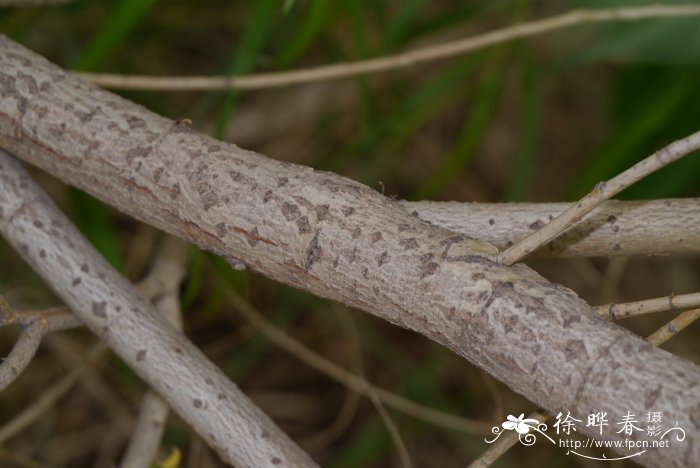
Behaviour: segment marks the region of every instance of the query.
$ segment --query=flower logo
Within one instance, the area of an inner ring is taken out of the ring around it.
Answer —
[[[507,421],[502,423],[502,427],[507,430],[516,430],[520,434],[527,434],[531,429],[536,428],[539,423],[539,421],[535,419],[524,418],[524,413],[521,413],[517,418],[512,415],[507,415]]]

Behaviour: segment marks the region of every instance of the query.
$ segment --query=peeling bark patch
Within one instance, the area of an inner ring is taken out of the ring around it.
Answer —
[[[348,260],[349,263],[353,263],[356,259],[357,257],[358,249],[357,248],[353,248],[353,249],[349,255],[347,256]]]
[[[218,223],[215,227],[217,235],[221,238],[222,238],[226,235],[227,231],[226,224],[222,222]]]
[[[287,221],[291,221],[301,216],[301,214],[297,206],[288,202],[283,202],[281,207],[281,211],[283,215]]]
[[[311,232],[311,227],[308,219],[307,216],[301,216],[301,217],[297,219],[296,223],[300,234],[307,234]]]
[[[359,238],[362,233],[362,231],[360,227],[358,226],[351,232],[352,239],[356,239]]]
[[[324,205],[320,205],[315,207],[317,221],[323,221],[327,219],[329,212],[329,205],[325,204]]]
[[[420,275],[420,279],[424,279],[428,276],[435,274],[439,269],[439,265],[435,262],[431,261],[423,265],[421,269]]]
[[[131,164],[136,158],[145,158],[149,156],[152,150],[151,148],[147,147],[136,147],[127,151],[125,158],[126,158],[127,164]]]
[[[414,238],[410,238],[406,239],[401,239],[399,242],[404,251],[409,250],[413,250],[419,248],[419,246],[416,239]]]
[[[132,116],[133,115],[124,114],[124,117],[127,122],[128,125],[130,130],[140,129],[141,128],[145,128],[146,124],[144,120],[138,117]]]
[[[658,387],[653,390],[648,392],[646,395],[645,400],[645,404],[647,408],[653,407],[658,398],[661,394],[661,387]]]
[[[565,356],[568,361],[574,361],[572,360],[582,359],[582,356],[586,355],[586,349],[583,340],[569,340],[566,344],[563,351]]]
[[[389,255],[387,251],[384,251],[377,259],[378,263],[378,267],[379,265],[380,267],[386,263],[389,259]]]
[[[160,179],[164,171],[164,167],[161,166],[154,170],[153,174],[153,178],[155,182],[159,182]]]
[[[544,223],[540,220],[538,220],[534,222],[528,225],[528,227],[532,230],[536,230],[534,231],[541,229],[544,225]]]
[[[143,349],[144,350],[139,350],[137,353],[136,358],[138,362],[144,361],[147,353],[147,350]]]
[[[310,270],[314,263],[320,260],[323,250],[318,244],[318,239],[321,231],[318,230],[313,238],[310,243],[307,249],[305,263],[305,269]]]
[[[371,243],[374,244],[382,240],[382,236],[381,232],[377,231],[372,234]]]
[[[433,257],[435,257],[433,253],[424,253],[426,254],[422,254],[419,258],[420,262],[424,264],[429,262],[435,258]]]
[[[102,318],[106,318],[107,314],[106,310],[107,304],[104,300],[100,302],[93,302],[92,306],[93,314],[98,317]]]
[[[255,247],[258,243],[260,238],[259,233],[257,227],[254,227],[251,231],[251,236],[247,237],[248,244],[252,247]]]
[[[169,192],[170,192],[169,195],[171,200],[176,200],[174,199],[178,198],[181,193],[181,189],[179,183],[175,183],[171,188]]]

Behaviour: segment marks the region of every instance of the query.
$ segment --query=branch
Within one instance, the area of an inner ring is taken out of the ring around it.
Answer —
[[[314,463],[212,363],[189,341],[172,327],[135,288],[116,272],[87,241],[18,164],[4,152],[0,150],[0,232],[88,327],[103,340],[145,381],[166,399],[170,405],[226,462],[237,465],[256,466],[282,463],[293,466],[308,466]]]
[[[599,10],[578,10],[547,18],[514,25],[475,36],[420,49],[358,62],[329,65],[291,71],[263,73],[244,76],[168,76],[164,77],[90,73],[81,72],[75,74],[100,86],[108,88],[165,91],[181,91],[248,90],[287,86],[352,77],[396,69],[412,67],[431,61],[457,56],[510,41],[538,35],[583,24],[607,22],[637,21],[650,18],[700,16],[700,6],[682,5],[655,5]]]
[[[141,282],[142,290],[153,288],[158,288],[161,292],[154,304],[156,310],[164,316],[178,331],[182,332],[182,322],[179,299],[179,288],[187,272],[186,267],[191,249],[179,240],[169,237],[162,246],[156,259],[147,277]],[[142,400],[136,425],[121,463],[124,468],[150,467],[156,457],[167,421],[169,410],[167,403],[153,391],[148,391]]]
[[[605,256],[660,255],[679,255],[700,254],[700,199],[668,199],[643,201],[607,201],[594,210],[583,220],[545,246],[532,253],[539,257],[582,257]],[[569,207],[571,203],[470,203],[448,202],[401,202],[406,209],[419,217],[436,225],[490,243],[503,250],[535,232]]]
[[[700,130],[663,148],[606,182],[599,182],[591,192],[580,200],[573,204],[550,222],[544,226],[499,254],[499,262],[505,265],[512,265],[559,235],[567,229],[579,222],[584,216],[607,200],[644,177],[700,148]]]
[[[139,106],[80,81],[8,39],[0,38],[0,145],[67,182],[77,186],[129,214],[235,262],[239,261],[272,278],[326,298],[338,300],[420,333],[453,350],[537,404],[552,412],[564,408],[574,414],[590,414],[604,408],[612,415],[660,411],[684,428],[696,427],[691,416],[700,404],[700,373],[694,364],[652,347],[642,339],[604,319],[571,290],[547,280],[523,264],[510,267],[498,264],[496,247],[429,224],[409,214],[401,205],[361,184],[334,174],[273,160],[192,131],[188,126],[160,117]],[[640,462],[653,466],[683,466],[700,456],[700,444],[688,439],[669,450],[648,452]],[[84,288],[73,289],[71,300],[88,309],[91,327],[109,340],[116,338],[104,333],[105,318],[91,314],[91,302],[83,303]],[[153,317],[124,314],[130,328],[148,329]],[[21,254],[36,256],[37,244],[17,241]],[[45,219],[41,228],[27,224],[25,229],[45,234],[55,228]],[[21,204],[16,200],[13,210],[3,209],[4,225]],[[185,411],[193,396],[171,406]],[[69,276],[95,281],[78,269]],[[15,179],[4,176],[3,185],[16,186]],[[61,284],[62,278],[49,277],[50,284]],[[32,262],[40,272],[45,259]],[[611,434],[611,439],[622,440],[623,434]],[[645,433],[634,437],[650,441]],[[595,437],[590,427],[581,430]],[[131,355],[129,362],[139,368]]]
[[[652,299],[633,302],[601,305],[593,308],[602,315],[614,320],[622,319],[644,314],[649,313],[667,311],[700,306],[700,293],[689,293],[691,294],[674,295]]]

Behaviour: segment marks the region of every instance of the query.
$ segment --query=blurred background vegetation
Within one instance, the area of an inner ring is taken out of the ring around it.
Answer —
[[[699,129],[700,119],[700,17],[582,26],[489,48],[470,55],[360,78],[269,90],[221,93],[121,92],[123,96],[169,118],[190,118],[195,128],[274,158],[338,172],[397,198],[472,201],[571,201],[669,142]],[[67,69],[160,75],[244,74],[359,60],[455,39],[580,7],[599,8],[646,4],[642,1],[412,0],[248,0],[234,1],[76,0],[60,6],[0,10],[0,31]],[[315,351],[357,372],[361,368],[368,380],[411,399],[452,414],[500,424],[507,414],[529,413],[533,405],[450,352],[420,336],[271,281],[251,271],[236,271],[211,254],[195,252],[182,294],[187,335],[323,466],[399,466],[395,447],[374,406],[270,343],[225,302],[225,292],[233,287],[270,320]],[[114,356],[94,367],[111,399],[95,398],[91,383],[83,381],[39,421],[0,449],[19,466],[105,466],[119,457],[128,436],[117,422],[132,421],[145,385]],[[641,299],[700,290],[700,270],[697,258],[599,259],[529,261],[542,275],[573,288],[591,304]],[[162,235],[39,171],[32,172],[111,263],[134,281],[143,275]],[[458,432],[388,409],[416,466],[464,466],[487,448],[483,435]],[[44,346],[26,373],[0,396],[0,425],[38,398],[71,365]],[[4,241],[1,245],[0,292],[18,307],[47,307],[59,302]],[[691,156],[647,178],[621,194],[621,198],[646,199],[700,195],[700,158]],[[176,446],[183,452],[183,466],[220,466],[220,462],[177,417],[171,417],[163,445],[164,453]],[[543,443],[511,450],[494,466],[591,466],[588,462]],[[696,362],[700,350],[697,323],[664,347]],[[662,314],[622,323],[645,336],[672,317]],[[63,333],[80,349],[87,349],[94,340],[86,330]],[[16,330],[1,330],[0,355],[7,354],[16,336]],[[335,423],[338,430],[321,445],[311,439]]]

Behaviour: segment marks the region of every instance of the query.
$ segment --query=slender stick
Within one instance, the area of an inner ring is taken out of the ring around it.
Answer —
[[[608,199],[644,177],[700,148],[700,130],[663,148],[606,182],[599,182],[592,191],[553,220],[537,231],[499,254],[498,258],[499,262],[505,265],[511,265],[517,262],[541,246],[547,243],[578,222],[588,213]]]
[[[653,299],[624,303],[612,303],[594,307],[597,312],[603,316],[615,320],[631,317],[648,313],[667,311],[700,306],[700,293],[689,293],[691,294],[673,295]]]
[[[656,5],[600,10],[576,10],[556,16],[515,25],[459,40],[388,56],[351,63],[343,63],[290,71],[263,73],[245,76],[173,76],[157,77],[153,76],[86,73],[75,73],[80,77],[106,88],[147,90],[156,91],[177,91],[248,90],[295,85],[321,81],[339,79],[415,66],[426,62],[460,55],[513,40],[534,36],[582,24],[618,21],[637,21],[643,19],[700,15],[700,6],[688,5]]]
[[[682,330],[687,327],[700,317],[700,308],[685,311],[680,314],[674,319],[665,325],[661,327],[646,339],[655,346],[659,346],[667,341]]]
[[[314,352],[276,327],[262,316],[251,304],[238,294],[235,290],[231,289],[228,295],[228,299],[238,312],[273,343],[289,352],[306,364],[351,389],[369,398],[373,392],[379,397],[384,404],[417,418],[433,424],[471,434],[483,434],[488,432],[490,425],[485,422],[464,418],[426,407],[376,386],[362,377],[344,369],[326,358]]]

